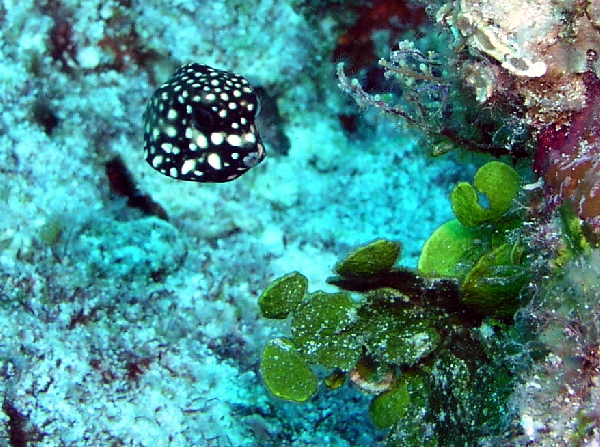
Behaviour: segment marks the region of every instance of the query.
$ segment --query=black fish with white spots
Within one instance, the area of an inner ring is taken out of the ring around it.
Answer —
[[[258,102],[257,96],[248,81],[242,76],[196,63],[184,65],[175,71],[172,77],[158,88],[149,101],[144,116],[144,153],[146,161],[155,169],[163,174],[179,180],[220,183],[234,180],[262,161],[267,155],[255,124]]]

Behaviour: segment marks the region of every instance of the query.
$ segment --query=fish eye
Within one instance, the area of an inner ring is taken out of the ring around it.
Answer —
[[[200,106],[197,106],[192,109],[191,118],[192,124],[199,130],[204,133],[211,132],[214,128],[214,119],[211,112],[205,108]]]

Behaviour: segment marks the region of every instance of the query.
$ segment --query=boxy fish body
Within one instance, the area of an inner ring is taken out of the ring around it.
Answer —
[[[254,121],[258,106],[258,99],[252,87],[244,77],[204,65],[193,63],[184,65],[176,70],[172,77],[158,88],[150,99],[144,115],[144,152],[146,161],[159,172],[175,179],[202,182],[227,182],[235,179],[262,161],[266,153]]]

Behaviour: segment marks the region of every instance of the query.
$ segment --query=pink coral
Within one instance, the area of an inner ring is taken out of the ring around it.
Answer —
[[[541,130],[539,134],[534,168],[537,174],[543,177],[546,183],[546,190],[551,203],[555,204],[570,201],[579,217],[591,226],[596,234],[600,236],[600,79],[590,71],[582,75],[586,91],[586,105],[580,112],[573,114],[568,125],[550,125]]]

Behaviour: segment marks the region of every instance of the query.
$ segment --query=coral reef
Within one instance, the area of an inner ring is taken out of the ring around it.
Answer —
[[[517,319],[519,330],[529,334],[523,347],[524,352],[529,352],[532,357],[541,356],[543,360],[533,364],[532,368],[524,373],[524,379],[511,399],[514,412],[519,415],[522,435],[509,445],[557,446],[562,445],[592,446],[600,443],[600,418],[598,412],[598,402],[600,398],[600,361],[598,348],[600,340],[599,314],[600,290],[598,279],[600,272],[600,251],[594,250],[589,254],[572,260],[564,269],[564,276],[555,279],[546,284],[535,299],[520,313]]]
[[[590,2],[558,5],[550,1],[505,2],[501,7],[487,0],[472,2],[456,1],[444,4],[437,9],[437,20],[448,27],[453,33],[456,50],[460,54],[468,50],[468,56],[446,55],[447,64],[441,63],[439,54],[415,48],[414,42],[401,42],[398,49],[392,51],[389,60],[379,60],[386,76],[398,82],[403,90],[401,94],[370,94],[355,80],[348,79],[341,64],[337,67],[341,88],[352,95],[360,106],[371,105],[428,133],[434,140],[433,153],[443,153],[455,147],[496,155],[509,154],[516,160],[530,157],[535,148],[535,173],[544,177],[550,204],[570,201],[580,218],[588,224],[592,233],[597,233],[600,210],[598,205],[599,183],[597,138],[598,130],[598,53],[600,46],[597,15],[599,10]],[[529,22],[534,10],[535,22]]]
[[[497,102],[494,109],[481,108],[476,99],[476,92],[465,86],[464,75],[457,67],[456,56],[443,53],[438,43],[426,52],[416,47],[413,41],[402,41],[390,54],[389,60],[382,59],[378,62],[383,68],[385,77],[396,82],[401,88],[390,89],[395,93],[368,93],[357,79],[348,79],[342,62],[338,64],[337,73],[340,88],[351,95],[361,107],[374,106],[385,113],[426,133],[431,140],[429,152],[435,155],[443,154],[457,147],[498,156],[509,154],[515,160],[528,156],[531,151],[531,134],[517,105],[509,102]]]
[[[529,118],[538,126],[555,122],[568,113],[581,110],[584,103],[583,73],[590,71],[596,74],[600,72],[599,61],[589,59],[588,50],[597,51],[600,45],[598,9],[594,2],[556,2],[548,0],[506,1],[501,4],[488,0],[467,1],[457,0],[443,5],[437,12],[438,20],[448,25],[459,38],[464,40],[472,56],[460,68],[469,75],[465,78],[481,91],[477,98],[483,103],[497,95],[515,98],[521,96]]]
[[[596,2],[557,3],[545,0],[505,2],[501,5],[485,0],[472,2],[456,1],[442,6],[437,13],[438,20],[448,25],[458,39],[463,39],[472,57],[460,64],[459,69],[466,83],[475,91],[478,101],[484,105],[500,101],[517,104],[524,109],[526,120],[538,130],[535,169],[537,174],[544,177],[550,203],[569,201],[580,217],[597,233],[600,210],[598,203],[599,177],[597,139],[598,131],[598,86],[600,41],[598,9]]]

